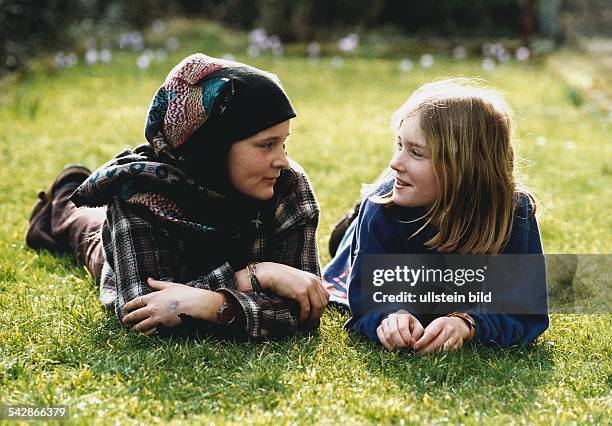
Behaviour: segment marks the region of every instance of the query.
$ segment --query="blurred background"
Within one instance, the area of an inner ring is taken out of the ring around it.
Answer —
[[[286,44],[303,44],[301,53],[326,54],[353,52],[360,47],[378,55],[388,55],[409,48],[400,42],[404,36],[421,40],[461,40],[504,39],[515,40],[509,45],[516,51],[517,43],[540,54],[563,43],[579,44],[585,38],[612,37],[612,0],[447,0],[443,1],[411,0],[217,0],[206,1],[186,0],[143,0],[137,1],[101,0],[0,0],[0,70],[5,71],[25,68],[29,59],[54,50],[68,50],[84,60],[93,61],[92,48],[96,45],[106,52],[116,48],[146,48],[143,37],[148,30],[159,33],[164,32],[166,20],[178,18],[203,18],[239,30],[258,30],[251,39],[250,54],[267,48],[281,55]],[[496,60],[504,61],[509,53],[490,47],[483,53],[492,53]],[[457,55],[481,51],[482,43],[467,43],[466,51],[460,50]],[[338,42],[331,50],[324,44],[329,42]],[[96,58],[103,60],[109,55],[104,53]],[[519,57],[525,58],[528,52],[523,50]],[[167,49],[177,46],[170,40]],[[293,49],[290,53],[299,53],[301,49]],[[603,49],[601,41],[595,48]],[[606,54],[611,55],[608,43]],[[149,45],[161,47],[159,42]]]
[[[434,62],[434,55],[443,55],[459,60],[480,57],[484,71],[493,71],[497,65],[513,61],[523,62],[540,59],[564,47],[590,56],[588,61],[566,57],[559,61],[560,72],[566,76],[574,92],[567,95],[580,104],[585,95],[607,108],[611,108],[612,42],[612,0],[447,0],[443,1],[403,0],[151,0],[131,1],[109,0],[0,0],[0,76],[15,71],[29,71],[36,65],[57,70],[81,64],[88,66],[112,61],[114,53],[120,51],[140,52],[135,63],[142,70],[156,61],[161,62],[180,47],[185,51],[201,51],[230,59],[265,56],[304,56],[315,62],[322,57],[332,58],[332,66],[341,67],[345,57],[398,58],[402,71],[410,71],[417,65],[428,69]]]

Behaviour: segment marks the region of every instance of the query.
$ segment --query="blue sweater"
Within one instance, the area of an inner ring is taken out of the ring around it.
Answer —
[[[435,234],[435,228],[430,226],[426,228],[414,237],[410,238],[419,225],[404,223],[406,219],[421,217],[426,212],[422,209],[393,207],[388,209],[367,199],[362,204],[358,217],[348,229],[335,257],[325,269],[324,276],[329,283],[335,281],[337,290],[339,278],[329,279],[334,276],[345,276],[348,287],[348,300],[352,318],[347,322],[346,327],[363,334],[371,340],[379,342],[376,331],[381,322],[390,314],[403,307],[391,304],[366,312],[361,311],[361,257],[366,254],[412,254],[433,252],[423,244]],[[484,314],[468,311],[475,321],[476,328],[474,340],[484,345],[506,347],[513,345],[530,343],[546,330],[549,324],[548,314],[532,315]],[[529,199],[525,196],[519,196],[510,238],[502,254],[543,254],[542,246],[537,223]],[[393,182],[385,182],[374,193],[383,194],[391,189]],[[435,318],[425,315],[415,315],[425,327]],[[515,294],[519,297],[527,291],[517,286]],[[547,306],[542,306],[537,312],[548,312]],[[546,292],[546,283],[541,281],[542,291]]]

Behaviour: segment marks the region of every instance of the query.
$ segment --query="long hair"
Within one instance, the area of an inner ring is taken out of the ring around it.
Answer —
[[[475,80],[460,78],[453,78],[426,84],[417,89],[410,97],[392,116],[392,130],[397,132],[406,117],[417,115],[426,140],[438,186],[438,194],[433,204],[425,215],[426,221],[417,233],[430,223],[436,227],[437,232],[425,245],[446,252],[485,254],[496,254],[502,251],[510,236],[516,204],[519,194],[527,195],[535,208],[535,201],[532,195],[520,185],[515,176],[515,154],[513,148],[513,112],[498,92],[478,86]],[[382,204],[391,204],[392,192],[371,199]]]

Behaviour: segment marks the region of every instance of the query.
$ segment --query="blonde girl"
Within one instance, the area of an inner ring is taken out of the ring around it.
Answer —
[[[535,200],[514,176],[516,159],[513,146],[513,113],[497,91],[480,87],[471,79],[448,79],[422,85],[393,115],[392,120],[396,149],[386,173],[368,188],[355,220],[343,219],[331,239],[342,240],[338,247],[330,246],[333,258],[324,271],[324,278],[332,301],[349,305],[352,316],[346,326],[381,344],[388,349],[407,348],[422,353],[455,349],[470,341],[503,347],[531,342],[548,327],[548,315],[483,314],[476,312],[451,312],[446,315],[423,315],[389,304],[373,310],[364,311],[361,293],[361,261],[364,255],[378,253],[542,254],[542,246],[535,214]],[[517,284],[515,297],[520,298],[525,291]],[[539,312],[547,312],[546,305]]]

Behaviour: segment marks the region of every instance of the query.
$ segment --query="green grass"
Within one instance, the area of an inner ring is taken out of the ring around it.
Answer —
[[[79,162],[93,168],[125,149],[143,142],[143,121],[153,93],[173,64],[194,50],[218,55],[244,43],[244,35],[207,30],[202,39],[183,22],[185,38],[182,50],[145,71],[136,69],[134,53],[115,54],[112,64],[90,68],[80,66],[60,72],[39,71],[23,78],[5,81],[0,99],[0,396],[0,404],[68,404],[72,420],[90,423],[175,421],[201,423],[362,423],[569,424],[603,424],[612,416],[612,323],[610,315],[553,315],[551,327],[532,348],[501,350],[471,347],[455,353],[427,356],[389,353],[341,328],[348,315],[331,308],[325,313],[319,334],[266,343],[166,340],[124,334],[117,320],[100,306],[92,279],[69,258],[26,249],[23,238],[36,191],[45,188],[65,163]],[[611,253],[611,116],[585,103],[578,106],[567,95],[569,87],[546,61],[499,66],[493,73],[484,73],[477,59],[459,63],[441,57],[431,69],[400,73],[396,60],[348,58],[340,70],[331,69],[327,58],[314,65],[299,57],[278,58],[264,57],[249,62],[279,74],[300,115],[294,122],[288,152],[309,172],[323,212],[318,236],[322,262],[327,262],[326,243],[333,223],[355,200],[361,183],[373,180],[389,159],[393,138],[388,129],[390,115],[420,83],[442,76],[458,75],[481,76],[505,92],[518,118],[518,149],[522,159],[521,175],[541,201],[539,220],[547,253]]]

